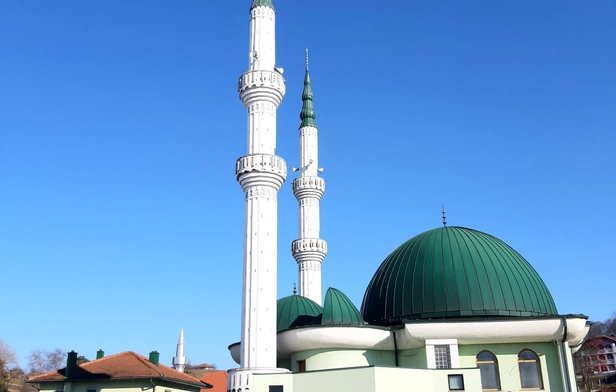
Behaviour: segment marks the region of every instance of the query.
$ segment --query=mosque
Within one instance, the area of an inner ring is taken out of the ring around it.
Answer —
[[[415,236],[402,244],[386,257],[369,282],[360,310],[339,290],[329,287],[322,302],[321,265],[327,253],[327,242],[320,238],[319,202],[326,189],[318,162],[318,134],[307,58],[299,126],[300,166],[291,187],[298,202],[300,225],[298,237],[292,244],[292,254],[299,267],[299,294],[277,299],[277,194],[287,175],[286,161],[276,154],[276,111],[285,93],[285,81],[275,61],[275,11],[272,0],[253,0],[250,9],[249,68],[241,76],[238,84],[239,96],[247,111],[247,153],[236,161],[236,177],[245,195],[245,218],[241,341],[228,347],[239,368],[229,371],[228,392],[389,391],[433,391],[536,390],[570,392],[577,390],[572,354],[582,343],[588,331],[587,316],[558,314],[553,298],[540,276],[522,256],[500,239],[473,229],[443,225]]]

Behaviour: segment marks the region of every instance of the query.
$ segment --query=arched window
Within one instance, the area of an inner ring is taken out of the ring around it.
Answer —
[[[477,365],[480,370],[482,389],[487,390],[491,389],[498,390],[500,389],[500,384],[498,364],[496,357],[492,353],[488,351],[482,351],[477,355],[476,360]]]
[[[518,362],[521,384],[521,388],[537,388],[542,389],[543,387],[540,364],[538,356],[532,351],[527,349],[521,351],[518,356]]]

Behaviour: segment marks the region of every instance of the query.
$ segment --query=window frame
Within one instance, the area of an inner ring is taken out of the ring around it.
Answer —
[[[488,350],[481,350],[475,357],[477,366],[480,370],[481,375],[481,369],[480,364],[493,364],[495,368],[496,375],[497,387],[495,388],[484,388],[482,383],[482,390],[501,390],[502,384],[501,385],[500,372],[499,365],[497,356],[492,352]],[[487,353],[490,354],[493,360],[491,361],[479,360],[478,356],[483,353]]]
[[[542,371],[543,370],[539,356],[535,351],[527,348],[520,350],[517,357],[518,371],[520,382],[520,390],[544,390],[545,388]],[[535,363],[537,367],[540,385],[540,387],[523,387],[522,376],[522,369],[520,366],[521,363]],[[526,351],[527,351],[533,354],[535,358],[531,360],[520,359],[520,355]]]
[[[464,378],[463,374],[448,374],[448,385],[449,391],[456,391],[465,390]],[[457,380],[458,378],[461,382],[461,387],[457,388],[452,388],[451,385],[451,381],[454,376]]]
[[[436,365],[436,361],[435,346],[449,346],[449,360],[451,369],[455,369],[460,368],[458,345],[457,339],[427,339],[425,342],[427,369],[437,369]]]

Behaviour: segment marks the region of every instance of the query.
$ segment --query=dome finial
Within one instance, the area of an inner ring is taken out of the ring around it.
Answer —
[[[442,214],[443,224],[445,228],[447,224],[446,219],[446,215],[444,206],[442,206]]]
[[[295,282],[293,285],[293,295],[296,295],[297,294],[297,290]]]
[[[306,49],[306,71],[310,70],[309,69],[309,56],[308,49]]]

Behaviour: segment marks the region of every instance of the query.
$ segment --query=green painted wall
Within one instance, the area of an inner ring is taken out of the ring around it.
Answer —
[[[416,369],[426,369],[427,365],[426,348],[422,347],[416,349],[402,350],[398,352],[399,365],[400,367]]]
[[[517,359],[518,353],[524,349],[529,349],[533,351],[538,355],[541,366],[541,370],[545,391],[559,392],[564,390],[560,366],[560,362],[556,345],[552,343],[525,343],[521,344],[493,344],[471,345],[459,345],[460,366],[464,368],[476,366],[476,356],[480,351],[487,350],[493,353],[497,357],[502,390],[521,390]]]
[[[299,370],[297,362],[301,360],[306,360],[306,371],[367,366],[395,366],[395,359],[393,351],[368,350],[319,349],[321,350],[310,350],[294,354],[291,359],[291,370],[296,372]]]

